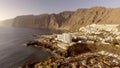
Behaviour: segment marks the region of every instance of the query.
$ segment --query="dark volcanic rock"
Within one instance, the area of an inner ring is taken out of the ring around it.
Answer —
[[[78,43],[72,46],[68,47],[67,54],[67,56],[74,56],[84,53],[92,51],[87,47],[87,44],[83,43]]]

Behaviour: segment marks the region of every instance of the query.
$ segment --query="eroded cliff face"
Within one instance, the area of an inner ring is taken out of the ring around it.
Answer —
[[[73,12],[63,12],[59,14],[49,14],[35,15],[31,15],[19,16],[14,19],[13,26],[18,27],[23,27],[38,28],[42,28],[53,29],[57,29],[61,27],[66,20],[69,20],[67,19],[71,17],[69,16],[71,16]]]
[[[56,29],[61,29],[74,30],[78,30],[80,27],[88,25],[93,23],[100,24],[119,24],[120,22],[120,8],[112,8],[98,7],[95,7],[91,8],[87,9],[89,8],[81,9],[79,9],[73,12],[70,12],[68,11],[57,14],[49,14],[35,15],[37,16],[33,15],[19,16],[14,19],[13,26],[18,27],[24,27],[37,28],[41,28]]]

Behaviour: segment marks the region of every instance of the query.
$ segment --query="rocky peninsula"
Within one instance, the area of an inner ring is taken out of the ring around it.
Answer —
[[[35,62],[23,65],[22,68],[45,68],[43,67],[50,68],[65,68],[63,67],[72,68],[118,68],[120,67],[119,63],[120,65],[120,42],[119,44],[120,38],[120,33],[118,30],[117,26],[119,26],[120,25],[101,24],[91,24],[93,25],[88,25],[85,27],[80,28],[79,31],[75,32],[70,32],[61,34],[43,35],[36,35],[37,39],[34,39],[34,40],[27,43],[26,45],[28,46],[32,46],[40,48],[43,48],[51,52],[54,56],[43,62]],[[109,28],[109,29],[106,28],[110,27]]]

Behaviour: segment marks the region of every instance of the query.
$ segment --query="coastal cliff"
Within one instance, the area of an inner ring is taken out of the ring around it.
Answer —
[[[31,15],[19,16],[14,19],[13,26],[18,27],[25,27],[36,28],[40,28],[55,29],[60,28],[63,24],[63,23],[69,19],[73,12],[63,12],[59,14],[49,14],[35,15]]]
[[[13,19],[13,22],[12,26],[16,27],[20,27],[35,28],[40,28],[55,29],[59,29],[74,30],[78,30],[80,27],[95,23],[98,24],[119,24],[120,20],[120,8],[113,8],[97,7],[94,7],[90,8],[82,8],[75,11],[68,11],[62,12],[58,14],[49,14],[33,15],[29,15],[17,16],[17,17]]]

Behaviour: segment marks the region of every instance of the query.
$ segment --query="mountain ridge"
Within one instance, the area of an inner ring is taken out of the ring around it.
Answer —
[[[96,24],[120,24],[120,8],[109,8],[101,7],[97,6],[97,7],[88,8],[84,8],[78,9],[75,11],[66,11],[56,14],[49,14],[33,15],[29,15],[17,16],[17,17],[13,19],[13,23],[12,26],[17,27],[21,27],[36,28],[40,28],[55,29],[61,29],[72,30],[74,31],[79,29],[80,27],[95,23]]]

